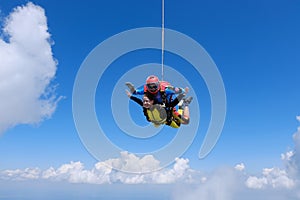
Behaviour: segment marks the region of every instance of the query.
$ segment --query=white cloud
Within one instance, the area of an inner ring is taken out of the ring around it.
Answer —
[[[127,152],[122,152],[119,158],[110,159],[105,161],[96,163],[92,169],[85,169],[83,163],[79,162],[72,162],[62,165],[56,169],[52,167],[46,170],[41,170],[37,168],[32,169],[28,168],[23,170],[21,169],[0,171],[0,180],[12,180],[16,181],[23,180],[34,180],[38,179],[74,183],[107,184],[121,183],[126,184],[173,184],[175,188],[173,192],[172,200],[180,199],[195,200],[201,199],[214,200],[231,200],[270,199],[278,200],[293,199],[299,199],[300,195],[299,180],[299,176],[293,176],[299,173],[299,164],[298,159],[300,131],[298,131],[293,136],[295,143],[295,149],[287,152],[281,155],[282,160],[286,163],[286,168],[272,167],[274,168],[264,168],[259,176],[246,173],[244,162],[230,168],[221,168],[210,173],[203,173],[190,168],[188,159],[180,158],[176,158],[173,166],[157,171],[150,173],[126,173],[125,171],[141,170],[141,172],[146,172],[159,168],[159,161],[155,159],[152,155],[148,155],[141,157],[135,155]],[[123,170],[119,171],[115,170],[111,167],[116,167]]]
[[[291,179],[285,170],[277,168],[264,168],[260,177],[249,175],[245,172],[245,165],[242,163],[230,168],[221,168],[210,173],[203,174],[190,168],[188,159],[180,158],[176,158],[173,167],[150,173],[139,173],[141,174],[128,173],[112,169],[108,164],[114,163],[123,169],[128,169],[135,161],[139,168],[144,170],[147,163],[145,160],[156,163],[158,162],[152,155],[141,157],[123,151],[119,158],[112,159],[105,161],[96,163],[92,169],[86,169],[83,163],[78,161],[64,164],[57,168],[51,167],[45,170],[37,168],[29,169],[31,168],[0,171],[0,181],[46,180],[53,182],[81,183],[96,184],[112,184],[116,183],[131,184],[172,184],[180,189],[174,189],[172,199],[177,200],[177,199],[196,200],[200,199],[215,200],[235,200],[242,196],[249,200],[254,198],[263,199],[266,197],[280,200],[289,199],[289,197],[297,197],[298,193],[294,192],[298,190],[296,180]],[[289,195],[292,191],[293,195]],[[154,168],[158,167],[155,164]],[[279,193],[283,195],[278,196]]]
[[[112,170],[110,174],[110,180],[113,182],[119,182],[131,184],[148,183],[158,184],[165,183],[189,182],[191,178],[192,171],[188,165],[189,159],[177,158],[175,159],[175,163],[172,168],[168,168],[150,173],[142,173],[145,172],[153,171],[153,169],[159,168],[159,161],[155,159],[152,155],[147,155],[139,159],[136,155],[125,152],[121,152],[121,159],[114,159],[114,163],[121,163],[120,169],[128,169],[128,165],[134,165],[138,166],[138,169],[145,170],[138,174],[126,173],[119,171]],[[111,160],[101,162],[96,164],[102,164],[104,165],[111,164]],[[126,162],[124,162],[124,154],[126,158]]]
[[[295,154],[299,152],[300,154],[299,149],[300,151],[300,128],[299,126],[297,132],[293,135],[293,139],[295,144],[295,152],[296,150]]]
[[[300,176],[300,127],[298,127],[297,131],[293,134],[293,138],[294,144],[295,146],[293,151],[290,151],[286,153],[281,156],[285,162],[287,170],[287,173],[292,177],[297,177],[299,180]],[[298,116],[297,115],[297,119],[298,121],[300,117]]]
[[[288,151],[288,152],[281,154],[281,159],[284,161],[291,161],[291,160],[294,155],[294,151]]]
[[[9,170],[5,170],[0,172],[0,179],[9,180],[23,180],[38,179],[40,176],[41,170],[38,168],[28,168],[21,170],[22,169]]]
[[[65,181],[73,183],[88,183],[95,184],[110,183],[110,179],[109,175],[111,171],[111,169],[101,163],[97,163],[93,169],[92,170],[88,170],[84,169],[84,167],[83,163],[79,162],[70,162],[72,163],[62,165],[62,166],[57,169],[55,169],[51,167],[40,174],[42,179],[47,179],[59,181]]]
[[[261,199],[272,199],[276,200],[299,199],[300,195],[300,184],[299,186],[300,176],[300,127],[298,127],[297,131],[293,136],[295,146],[294,150],[281,154],[281,159],[287,163],[286,168],[282,169],[276,167],[263,169],[261,176],[256,176],[250,175],[245,172],[245,165],[242,163],[235,166],[233,171],[229,169],[223,169],[221,174],[217,171],[213,172],[211,176],[203,176],[200,180],[198,187],[192,189],[186,188],[181,188],[181,192],[175,193],[174,196],[175,200],[179,199],[196,200],[201,199],[214,200],[218,200]],[[296,120],[300,120],[299,116]]]
[[[291,178],[288,175],[286,171],[278,168],[264,168],[262,172],[262,177],[259,177],[251,176],[247,179],[246,184],[247,187],[255,189],[263,189],[267,187],[278,188],[283,188],[290,189],[294,187],[295,185],[295,181]]]
[[[267,168],[263,169],[261,177],[251,176],[247,179],[246,184],[248,188],[263,189],[268,187],[277,188],[282,188],[291,189],[297,187],[297,183],[299,182],[300,174],[300,127],[298,127],[297,132],[293,134],[293,139],[295,145],[294,150],[288,151],[285,153],[281,154],[281,158],[286,164],[286,169],[281,169],[277,167],[271,168]],[[295,118],[300,122],[300,115]]]
[[[15,8],[11,14],[4,20],[4,24],[2,32],[2,38],[0,38],[0,96],[1,100],[0,109],[0,133],[5,131],[5,130],[18,124],[33,124],[38,123],[44,119],[50,117],[55,110],[58,99],[54,93],[55,88],[51,86],[51,82],[55,76],[57,64],[53,57],[45,13],[42,8],[31,3],[26,4],[28,5]]]
[[[153,172],[155,173],[151,174],[151,178],[153,183],[174,183],[179,180],[185,182],[192,182],[192,178],[191,176],[192,172],[188,164],[190,160],[181,158],[176,158],[175,161],[175,163],[172,169],[164,170],[157,172]]]
[[[295,145],[294,150],[287,151],[286,153],[281,154],[281,159],[284,161],[286,166],[284,170],[277,167],[271,168],[267,168],[263,169],[261,177],[252,176],[247,179],[246,184],[248,188],[264,189],[268,187],[277,188],[284,188],[289,189],[297,187],[297,183],[299,182],[300,174],[300,127],[298,127],[297,132],[293,134],[293,139]],[[300,115],[295,118],[300,122]]]
[[[19,169],[15,170],[6,170],[1,172],[0,179],[10,180],[39,178],[42,179],[57,181],[65,181],[73,183],[89,183],[93,184],[114,183],[120,182],[127,184],[152,183],[175,183],[180,181],[185,182],[191,181],[191,175],[192,171],[188,165],[189,159],[176,158],[175,163],[172,168],[162,170],[150,173],[142,173],[136,174],[113,170],[110,164],[117,164],[123,169],[127,169],[135,163],[139,169],[149,169],[148,163],[153,164],[153,169],[157,169],[157,164],[152,163],[159,163],[152,155],[148,155],[141,158],[127,152],[122,152],[120,158],[112,159],[105,161],[96,163],[93,168],[89,170],[84,167],[83,163],[79,162],[72,162],[62,165],[56,169],[52,167],[44,171],[37,169],[27,169],[23,170]]]
[[[156,160],[152,155],[145,155],[144,157],[140,158],[133,154],[127,153],[129,152],[123,151],[125,152],[121,152],[121,157],[116,159],[110,159],[104,162],[109,166],[112,166],[112,168],[116,168],[126,172],[139,172],[141,173],[150,172],[154,170],[159,168],[160,161]]]
[[[245,170],[245,166],[244,163],[239,163],[241,164],[237,164],[234,168],[239,171],[244,171]]]
[[[269,184],[268,183],[267,179],[265,177],[259,178],[254,176],[250,176],[247,180],[246,182],[246,186],[250,188],[257,189],[261,189],[265,187],[265,185]]]
[[[191,187],[191,185],[181,185],[180,189],[174,193],[174,200],[178,200],[182,199],[189,200],[199,200],[203,199],[208,200],[232,200],[242,185],[243,181],[240,176],[240,172],[231,168],[221,168],[206,177],[202,177],[200,183],[198,183],[196,187]]]
[[[101,162],[96,163],[92,169],[85,169],[83,163],[79,162],[72,162],[62,165],[56,169],[52,167],[43,171],[37,168],[31,169],[28,168],[24,170],[20,169],[14,170],[5,170],[0,173],[0,179],[7,180],[40,179],[59,181],[65,181],[73,183],[88,183],[92,184],[115,183],[135,184],[144,183],[159,184],[182,183],[191,183],[202,184],[209,190],[213,190],[212,186],[223,182],[226,183],[227,190],[233,189],[235,184],[238,183],[252,189],[281,188],[292,189],[295,185],[295,180],[290,177],[286,170],[275,168],[267,168],[263,169],[261,176],[250,176],[245,173],[245,165],[242,163],[237,165],[231,169],[221,169],[216,171],[211,175],[200,175],[201,173],[190,168],[188,159],[180,158],[176,158],[173,167],[150,173],[127,173],[123,171],[114,170],[111,166],[115,167],[116,166],[120,169],[138,169],[142,170],[157,169],[159,161],[155,159],[152,155],[147,155],[141,158],[133,154],[126,152],[122,152],[119,158],[111,159]]]

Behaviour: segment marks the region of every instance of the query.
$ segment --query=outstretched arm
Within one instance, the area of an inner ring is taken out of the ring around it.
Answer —
[[[141,87],[136,88],[133,94],[138,95],[143,95],[144,93],[144,86],[139,86]]]
[[[126,82],[125,84],[129,89],[131,94],[138,95],[143,95],[144,93],[144,86],[142,86],[136,89],[134,85],[130,82]]]
[[[131,96],[130,99],[137,103],[141,106],[143,106],[143,101],[140,99],[134,96]]]
[[[125,90],[128,97],[132,100],[137,103],[141,106],[143,106],[143,101],[140,99],[134,96],[132,96],[132,94],[127,90]]]

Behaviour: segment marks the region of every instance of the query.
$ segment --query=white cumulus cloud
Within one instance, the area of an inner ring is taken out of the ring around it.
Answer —
[[[283,188],[290,189],[294,187],[295,185],[295,180],[288,176],[287,171],[282,169],[276,168],[266,168],[262,170],[262,175],[261,177],[251,176],[247,179],[246,183],[247,187],[255,189],[263,189],[267,187],[278,188]]]
[[[191,176],[192,172],[189,165],[188,166],[189,161],[188,159],[178,158],[176,158],[175,161],[176,161],[172,169],[164,170],[157,172],[153,172],[155,173],[151,174],[152,182],[155,183],[173,183],[180,180],[184,182],[192,182],[192,178]]]
[[[6,19],[2,21],[4,30],[0,30],[1,35],[0,42],[0,96],[1,100],[0,109],[0,133],[5,131],[5,130],[18,124],[33,124],[38,123],[44,119],[50,117],[55,110],[58,100],[54,92],[55,87],[51,85],[51,81],[55,78],[57,63],[53,57],[52,52],[50,35],[48,31],[47,20],[44,10],[40,7],[31,3],[27,3],[26,5],[15,8]]]
[[[149,172],[159,168],[160,161],[156,160],[152,155],[146,155],[142,157],[141,158],[133,154],[132,154],[125,151],[121,153],[120,158],[106,160],[105,163],[113,168],[116,168],[122,170],[120,171],[135,172],[142,172],[140,173]]]
[[[127,169],[128,165],[125,160],[132,165],[135,161],[140,169],[145,169],[145,166],[154,162],[159,162],[151,155],[140,157],[127,152],[122,152],[119,158],[112,159],[101,162],[97,162],[91,169],[86,169],[83,163],[79,161],[64,164],[57,168],[51,167],[45,170],[37,168],[31,168],[0,171],[0,181],[14,181],[39,180],[55,182],[77,183],[84,184],[113,184],[117,183],[128,184],[173,184],[174,191],[172,193],[172,200],[182,199],[191,200],[205,199],[210,200],[237,200],[242,198],[243,200],[258,199],[271,199],[282,200],[299,197],[299,193],[295,193],[300,189],[295,180],[290,178],[286,170],[277,168],[266,168],[262,170],[261,176],[254,176],[250,175],[245,172],[245,165],[241,163],[233,167],[220,168],[210,173],[205,173],[191,169],[189,165],[189,160],[182,158],[176,158],[173,166],[157,171],[149,173],[128,173],[116,170],[110,167],[111,162],[118,163],[118,167]]]
[[[0,179],[9,180],[24,180],[37,179],[41,176],[40,175],[41,170],[38,168],[26,168],[24,169],[19,169],[9,170],[5,170],[0,172]]]
[[[298,177],[296,178],[300,179],[300,127],[298,127],[296,132],[293,135],[293,140],[295,145],[294,150],[293,150],[281,155],[281,157],[285,162],[288,174],[293,177]],[[297,119],[300,123],[300,116],[296,116]]]
[[[189,160],[184,158],[176,158],[174,164],[168,168],[157,171],[152,170],[159,168],[159,161],[152,155],[147,155],[140,157],[134,154],[127,152],[121,152],[120,157],[96,163],[91,169],[86,169],[81,161],[64,164],[57,168],[51,167],[45,170],[37,168],[31,168],[0,171],[0,181],[38,180],[60,182],[94,184],[113,184],[117,183],[128,184],[172,184],[174,189],[171,199],[175,200],[179,199],[194,200],[202,199],[211,200],[233,200],[272,199],[276,200],[299,199],[300,195],[299,174],[299,146],[300,131],[298,130],[293,136],[296,148],[281,155],[282,160],[287,164],[283,168],[275,167],[262,169],[261,175],[248,174],[245,164],[241,163],[231,167],[222,167],[209,173],[206,173],[191,169],[189,165]],[[141,173],[127,173],[124,171],[135,171],[139,169]],[[114,170],[115,167],[123,171]],[[142,172],[154,171],[150,173],[144,173]]]
[[[241,164],[237,164],[235,167],[236,170],[240,171],[244,171],[245,170],[245,166],[244,163],[239,163]]]
[[[111,168],[107,167],[108,166],[102,163],[96,163],[94,168],[90,170],[85,169],[83,163],[79,162],[72,162],[68,164],[64,164],[60,167],[58,169],[54,169],[53,166],[46,170],[41,173],[41,177],[42,179],[46,179],[58,181],[65,181],[73,183],[86,183],[95,184],[110,183],[110,178]]]
[[[265,187],[268,183],[267,179],[265,177],[259,178],[255,176],[249,176],[249,177],[246,182],[246,186],[250,188],[257,189],[261,189]]]
[[[281,154],[281,159],[284,161],[290,161],[294,154],[294,151],[288,151],[288,152]]]
[[[150,173],[126,173],[126,172],[113,169],[111,163],[118,164],[121,169],[128,169],[129,166],[136,164],[139,169],[149,169],[149,165],[154,167],[152,169],[157,169],[157,165],[153,166],[153,163],[159,163],[152,155],[147,155],[141,158],[133,154],[126,152],[122,152],[120,158],[111,159],[101,162],[97,162],[92,169],[85,169],[84,164],[79,161],[61,165],[61,166],[56,169],[51,167],[43,171],[37,168],[31,169],[30,168],[23,170],[21,169],[0,171],[0,179],[5,180],[34,179],[40,179],[58,181],[64,181],[74,183],[88,183],[92,184],[117,183],[133,184],[146,183],[166,183],[187,182],[191,182],[193,170],[191,170],[188,164],[189,160],[181,158],[176,158],[175,163],[172,168],[168,168]]]

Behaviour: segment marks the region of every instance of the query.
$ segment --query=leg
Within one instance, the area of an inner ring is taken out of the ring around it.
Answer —
[[[183,111],[182,120],[182,124],[189,124],[190,117],[189,108],[188,106],[185,106]]]
[[[190,118],[189,108],[188,106],[191,102],[193,98],[191,97],[186,97],[188,98],[184,98],[182,103],[183,104],[179,105],[179,109],[181,109],[181,111],[183,106],[183,108],[182,117],[181,115],[182,124],[189,124]]]

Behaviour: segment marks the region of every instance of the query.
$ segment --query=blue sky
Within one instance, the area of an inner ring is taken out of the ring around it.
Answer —
[[[193,142],[181,157],[187,160],[191,170],[210,172],[224,166],[234,167],[242,162],[250,174],[260,174],[262,169],[275,167],[284,168],[285,164],[279,157],[295,148],[293,135],[297,130],[299,123],[295,118],[300,115],[300,96],[299,89],[300,59],[298,55],[300,51],[300,17],[299,13],[300,3],[296,1],[285,2],[281,1],[200,1],[192,0],[187,2],[177,1],[165,1],[165,27],[182,33],[193,39],[203,47],[213,60],[217,67],[224,83],[227,101],[226,119],[222,133],[216,145],[206,158],[199,160],[198,154],[210,121],[210,96],[204,81],[187,61],[169,52],[165,52],[165,64],[183,74],[188,82],[182,83],[175,79],[172,72],[166,71],[165,79],[183,88],[190,83],[192,87],[191,94],[196,94],[196,98],[191,105],[192,118],[200,114],[194,112],[199,103],[201,114],[200,125]],[[51,35],[50,50],[53,54],[54,59],[47,57],[44,62],[48,64],[44,71],[32,69],[37,77],[46,77],[40,81],[32,83],[26,79],[25,89],[16,90],[12,88],[10,93],[6,93],[11,87],[0,84],[0,94],[6,107],[2,106],[0,113],[11,113],[2,115],[3,124],[9,122],[0,135],[0,159],[0,171],[16,169],[35,168],[46,170],[51,167],[57,169],[67,163],[80,161],[87,169],[92,168],[99,161],[87,151],[76,130],[72,112],[72,94],[76,76],[83,62],[95,47],[112,36],[131,29],[147,27],[161,27],[161,1],[139,1],[135,0],[121,1],[53,1],[38,0],[30,2],[44,10],[47,23],[43,24]],[[142,66],[143,71],[160,75],[161,51],[152,49],[146,49],[139,51],[134,51],[122,56],[113,62],[105,72],[97,88],[95,109],[98,119],[108,137],[117,145],[130,152],[146,152],[158,149],[175,137],[176,131],[164,127],[163,133],[154,137],[141,140],[123,134],[113,120],[113,115],[110,107],[112,91],[116,83],[125,74],[137,66]],[[1,45],[0,58],[10,64],[8,57],[10,48],[2,43],[13,44],[9,39],[15,34],[18,41],[32,52],[38,52],[42,49],[49,51],[45,43],[35,46],[38,37],[31,37],[28,25],[24,27],[17,23],[7,33],[4,28],[9,16],[17,6],[28,6],[28,1],[16,0],[0,2]],[[45,97],[49,109],[33,107],[29,100],[26,91],[33,96],[40,95],[38,88],[52,88],[56,88],[52,95],[53,99]],[[138,124],[145,124],[140,107],[129,102],[130,115]],[[10,69],[18,74],[24,72],[18,66],[18,62],[13,62],[11,68],[4,64],[0,64],[1,74],[10,80]],[[19,47],[20,63],[41,63],[36,57],[24,57],[23,47]],[[21,99],[29,114],[22,119],[23,113],[18,101],[14,106],[14,100]],[[140,86],[146,77],[140,77],[135,80],[128,80]],[[120,100],[125,100],[121,105],[129,104],[124,93],[120,93]],[[44,42],[50,39],[40,35]],[[195,118],[190,123],[197,123]],[[132,77],[139,76],[133,72]],[[178,165],[186,163],[178,161]],[[23,32],[26,38],[21,37]]]

